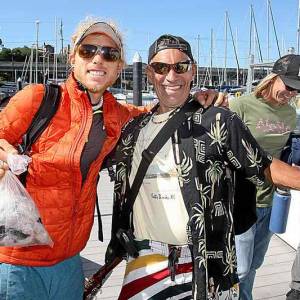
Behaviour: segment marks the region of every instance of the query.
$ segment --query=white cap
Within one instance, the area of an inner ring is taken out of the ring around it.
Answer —
[[[121,38],[115,29],[107,23],[105,22],[96,22],[92,24],[87,28],[87,29],[83,31],[81,35],[78,35],[77,39],[75,40],[74,45],[75,46],[79,45],[85,37],[91,34],[96,33],[102,33],[106,35],[112,39],[116,44],[119,49],[122,50],[122,42]]]

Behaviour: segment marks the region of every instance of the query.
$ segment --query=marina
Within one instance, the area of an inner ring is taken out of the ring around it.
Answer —
[[[280,6],[276,1],[262,0],[259,7],[257,0],[255,5],[249,4],[243,15],[234,5],[224,8],[225,4],[217,3],[222,9],[222,16],[214,17],[211,27],[204,37],[200,25],[187,25],[189,31],[182,31],[187,40],[191,40],[193,55],[197,63],[194,80],[190,83],[193,91],[203,88],[227,93],[230,102],[243,95],[249,95],[263,78],[270,73],[275,61],[280,57],[287,54],[300,54],[300,0],[294,0],[293,22],[293,42],[288,33],[285,35]],[[66,35],[71,36],[67,23],[61,18],[55,17],[54,38],[47,40],[42,36],[42,27],[52,26],[53,21],[41,21],[37,18],[30,20],[33,38],[26,45],[18,47],[13,37],[8,45],[2,36],[3,32],[0,16],[0,111],[14,94],[30,84],[62,84],[71,72],[69,61],[71,42],[66,39]],[[158,101],[153,85],[149,82],[146,75],[148,46],[161,32],[159,27],[165,25],[168,31],[174,30],[168,18],[176,16],[175,23],[189,23],[183,15],[183,10],[192,15],[196,7],[180,7],[176,13],[169,7],[177,4],[169,2],[169,6],[164,10],[156,3],[158,11],[148,13],[149,8],[142,13],[146,26],[148,19],[153,18],[156,27],[138,28],[126,28],[125,35],[130,42],[125,45],[127,62],[123,70],[116,72],[117,80],[109,90],[120,103],[125,104],[144,105],[153,104]],[[300,238],[299,232],[300,224],[300,191],[292,191],[291,203],[286,232],[282,234],[274,234],[262,267],[258,270],[254,285],[253,300],[286,300],[286,293],[290,290],[291,270]],[[89,277],[103,265],[106,248],[110,239],[113,196],[113,185],[106,170],[100,172],[100,180],[97,188],[103,227],[104,241],[98,241],[98,222],[97,209],[94,214],[94,224],[87,245],[80,253],[85,277]],[[100,300],[117,300],[121,289],[125,268],[124,260],[108,277],[96,298]],[[296,108],[297,118],[297,126],[296,131],[300,133],[300,90],[288,90],[289,86],[285,85],[284,89],[295,93],[290,103]],[[201,13],[199,19],[203,18],[202,22],[207,23],[206,15],[213,15],[218,6],[202,11],[202,6],[197,8]],[[247,22],[247,34],[238,27]],[[119,3],[124,12],[130,4]],[[131,19],[140,19],[135,15],[131,15]],[[180,35],[181,27],[175,27]],[[97,100],[102,100],[104,96],[100,95]],[[266,20],[258,22],[259,17]],[[234,17],[234,13],[239,14],[238,18]],[[286,15],[286,21],[292,18]],[[132,44],[134,35],[136,44]],[[120,17],[121,23],[126,21]],[[100,73],[105,71],[91,71]],[[102,47],[97,46],[97,51]],[[248,15],[246,21],[244,15]]]

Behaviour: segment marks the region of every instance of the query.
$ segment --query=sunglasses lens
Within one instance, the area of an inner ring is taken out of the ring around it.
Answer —
[[[191,62],[189,61],[185,61],[187,62],[179,62],[174,64],[170,64],[159,62],[155,62],[150,64],[150,65],[157,74],[165,75],[168,74],[171,68],[178,74],[182,74],[190,70]]]
[[[286,90],[291,92],[296,91],[299,93],[299,90],[293,88],[289,86],[285,85],[285,88]]]
[[[101,53],[104,59],[108,61],[116,61],[120,59],[121,58],[121,54],[119,50],[115,48],[109,47],[101,47]]]
[[[107,61],[116,61],[120,59],[121,58],[121,54],[119,50],[115,48],[111,47],[104,47],[93,45],[87,44],[83,44],[78,47],[78,52],[79,56],[86,59],[90,59],[94,57],[98,51],[99,48],[100,52],[100,53],[103,59]]]
[[[150,64],[150,65],[157,74],[166,75],[170,70],[170,65],[165,63],[155,62],[153,63]]]
[[[97,46],[93,45],[85,44],[83,44],[78,47],[78,53],[80,57],[88,59],[93,57],[96,54],[97,50]]]
[[[189,71],[191,63],[190,65],[190,62],[178,62],[180,63],[176,63],[174,66],[174,71],[179,74],[182,74],[188,71]]]

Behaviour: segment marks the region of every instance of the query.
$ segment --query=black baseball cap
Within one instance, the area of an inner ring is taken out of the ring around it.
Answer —
[[[275,62],[272,71],[273,73],[278,74],[286,86],[290,87],[296,90],[300,90],[300,55],[290,54],[289,54],[282,57]]]
[[[149,47],[148,62],[149,63],[154,56],[160,51],[166,49],[177,49],[181,51],[187,55],[191,60],[194,63],[194,59],[192,53],[190,44],[184,39],[182,37],[170,35],[171,34],[165,34],[161,36],[156,40],[155,40],[153,44]]]

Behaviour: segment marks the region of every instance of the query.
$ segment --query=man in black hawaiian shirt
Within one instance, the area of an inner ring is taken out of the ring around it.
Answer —
[[[166,142],[160,145],[160,149],[149,166],[137,194],[133,208],[128,204],[132,193],[131,188],[141,161],[145,159],[144,151],[158,134],[184,110],[191,105],[190,89],[196,68],[189,43],[180,37],[169,35],[162,35],[150,46],[147,73],[149,80],[153,84],[160,103],[150,112],[133,120],[124,129],[116,154],[117,162],[112,234],[112,238],[106,254],[106,262],[125,253],[117,237],[122,229],[133,232],[135,246],[139,253],[138,257],[128,256],[125,278],[119,299],[166,299],[174,296],[179,299],[238,299],[233,217],[233,197],[234,193],[233,172],[237,170],[254,183],[260,186],[266,176],[276,184],[288,185],[300,189],[300,171],[274,159],[262,150],[238,116],[225,108],[213,107],[206,109],[199,104],[178,127]]]

